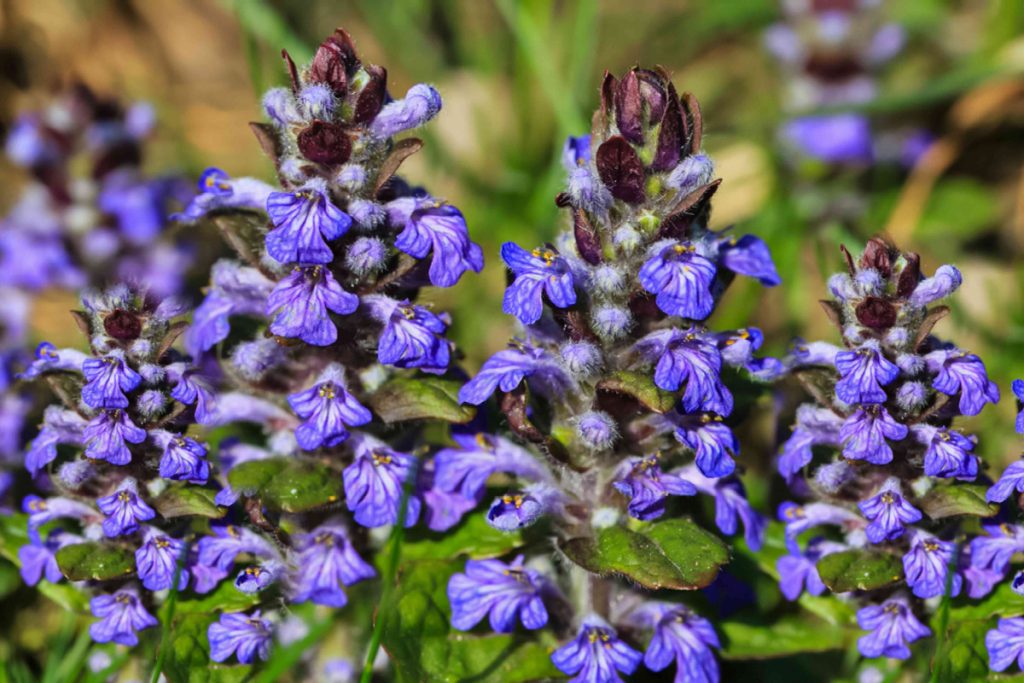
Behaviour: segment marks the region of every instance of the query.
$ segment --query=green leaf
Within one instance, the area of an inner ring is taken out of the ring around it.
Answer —
[[[226,508],[218,507],[214,501],[216,492],[196,486],[183,485],[169,487],[154,500],[154,507],[160,515],[166,519],[187,516],[198,516],[216,519],[224,516]]]
[[[959,623],[947,629],[942,645],[935,653],[933,661],[932,681],[938,683],[961,683],[965,681],[980,681],[989,680],[988,654],[985,642],[985,635],[992,627],[986,619]]]
[[[163,673],[171,683],[239,683],[249,677],[252,667],[248,665],[234,665],[213,663],[209,659],[209,645],[207,633],[208,626],[218,618],[215,613],[193,613],[175,619],[173,624],[166,627],[170,629],[166,644],[166,657],[163,668]]]
[[[630,396],[643,406],[659,414],[670,411],[675,405],[675,396],[670,392],[665,391],[657,387],[649,376],[641,373],[626,371],[617,371],[607,378],[600,381],[597,386],[598,390],[623,394]]]
[[[477,409],[472,406],[459,404],[458,393],[462,383],[457,380],[421,376],[419,377],[397,377],[383,384],[369,399],[370,404],[374,411],[384,422],[391,423],[411,420],[436,419],[463,425],[473,419]]]
[[[734,621],[726,621],[719,624],[719,629],[724,638],[721,654],[724,659],[765,659],[795,655],[845,649],[854,633],[849,629],[806,618],[806,617],[782,617],[770,623],[758,624]]]
[[[341,474],[322,464],[288,458],[273,458],[242,463],[231,470],[228,476],[230,487],[246,496],[258,498],[269,508],[290,513],[305,512],[337,503],[343,494]]]
[[[983,517],[992,516],[998,512],[998,506],[987,502],[985,498],[986,490],[985,486],[970,484],[937,485],[926,493],[920,502],[922,510],[931,518],[935,520],[961,515],[973,515]]]
[[[678,518],[648,525],[641,534],[617,525],[599,531],[596,538],[581,537],[562,542],[561,548],[571,560],[589,571],[602,575],[620,575],[651,589],[666,588],[680,590],[691,590],[705,587],[713,581],[720,569],[729,559],[728,549],[718,537],[702,529],[689,518]]]
[[[122,579],[135,574],[135,559],[132,551],[124,547],[98,542],[87,542],[65,546],[57,551],[56,559],[61,572],[71,581],[95,580],[100,581]]]
[[[454,630],[450,626],[450,610],[446,593],[449,577],[464,566],[461,561],[419,561],[403,566],[394,590],[378,609],[378,618],[382,620],[382,643],[393,663],[399,680],[408,683],[420,683],[470,681],[474,683],[515,683],[563,677],[550,661],[549,652],[554,643],[547,631],[526,633],[521,630],[511,635],[492,634],[477,636]]]
[[[952,607],[949,611],[949,623],[954,624],[958,622],[970,621],[992,617],[1015,617],[1024,614],[1024,597],[1013,591],[1008,580],[999,584],[993,591],[979,601],[960,598],[953,603],[962,602],[962,604]]]
[[[216,612],[234,612],[247,611],[260,603],[260,596],[256,594],[247,594],[237,589],[232,581],[227,581],[221,583],[215,590],[198,598],[188,599],[180,596],[176,606],[176,614],[180,616],[191,614],[204,614]]]
[[[836,593],[842,593],[854,590],[873,590],[893,585],[903,580],[903,571],[901,561],[897,556],[886,553],[859,549],[854,549],[826,555],[817,562],[817,569],[820,577],[829,589]]]
[[[436,559],[451,559],[461,555],[476,559],[498,557],[522,545],[524,540],[519,532],[506,533],[498,530],[487,523],[484,514],[470,514],[454,528],[442,533],[421,529],[407,531],[406,539],[402,547],[402,559],[407,560]]]

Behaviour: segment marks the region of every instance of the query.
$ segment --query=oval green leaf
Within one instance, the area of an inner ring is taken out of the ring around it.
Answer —
[[[598,390],[608,392],[624,394],[631,397],[643,406],[659,414],[670,411],[675,405],[675,396],[670,392],[665,391],[657,387],[649,376],[641,373],[626,371],[617,371],[607,378],[600,381],[597,386]]]
[[[95,580],[100,581],[122,579],[135,574],[135,560],[133,552],[126,548],[98,542],[86,542],[65,546],[57,551],[56,558],[59,567],[64,576],[71,581]]]
[[[337,503],[343,495],[341,474],[320,463],[284,458],[273,458],[242,463],[231,470],[227,478],[232,488],[243,495],[259,498],[264,505],[274,510],[292,513],[304,512]]]
[[[154,501],[154,507],[164,519],[187,516],[199,516],[214,519],[223,517],[226,512],[226,508],[219,507],[214,501],[216,493],[214,491],[196,486],[183,485],[170,487],[160,494]]]
[[[431,377],[397,377],[385,383],[370,397],[369,402],[374,411],[384,422],[391,423],[413,420],[436,419],[458,424],[468,423],[476,415],[476,410],[473,406],[459,404],[458,393],[462,383],[456,380]]]
[[[725,544],[716,536],[702,529],[689,518],[679,518],[651,524],[641,533],[617,526],[600,530],[596,537],[580,537],[563,542],[560,547],[572,561],[589,571],[605,576],[614,575],[622,576],[651,589],[693,590],[705,587],[715,579],[721,567],[729,561],[729,553]]]
[[[875,590],[893,585],[903,580],[902,564],[899,557],[886,553],[857,549],[828,554],[817,562],[817,569],[820,577],[827,587],[835,593],[842,593],[854,590]]]
[[[959,484],[939,485],[933,488],[920,500],[921,508],[931,519],[936,520],[955,516],[966,515],[985,517],[992,516],[998,512],[998,506],[987,502],[985,496],[987,488],[978,484]]]

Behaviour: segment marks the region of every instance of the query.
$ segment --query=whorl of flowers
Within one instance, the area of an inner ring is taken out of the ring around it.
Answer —
[[[690,524],[678,515],[677,496],[712,495],[720,531],[732,536],[743,521],[749,546],[759,548],[765,521],[748,505],[735,469],[740,446],[731,429],[734,397],[728,385],[729,367],[768,377],[778,371],[777,362],[753,357],[763,338],[756,328],[717,332],[706,327],[720,297],[736,274],[754,278],[771,287],[780,281],[765,244],[757,237],[712,233],[707,226],[711,198],[719,183],[701,146],[702,116],[692,95],[679,96],[666,73],[634,67],[620,79],[606,74],[591,135],[567,140],[563,155],[569,184],[555,201],[571,213],[571,225],[550,246],[503,245],[501,255],[511,272],[503,309],[523,323],[522,335],[488,360],[458,395],[465,404],[485,405],[494,396],[515,439],[483,433],[456,436],[459,447],[438,454],[435,485],[477,503],[485,499],[487,479],[497,472],[515,478],[517,487],[490,500],[486,520],[502,531],[516,531],[546,519],[561,551],[582,569],[550,578],[540,570],[551,544],[527,548],[513,561],[471,560],[449,583],[453,626],[465,630],[488,616],[495,631],[551,626],[562,637],[578,628],[578,635],[553,653],[552,662],[575,681],[613,681],[644,663],[654,671],[678,664],[677,680],[688,680],[686,671],[701,670],[708,680],[717,680],[717,637],[710,624],[681,603],[641,603],[643,593],[608,578],[601,564],[623,558],[602,556],[601,545],[616,534],[640,535],[663,524]],[[677,578],[654,579],[624,572],[641,585],[683,587]],[[635,649],[641,629],[655,634],[645,656]],[[577,619],[567,617],[560,594],[574,596]],[[685,587],[707,586],[719,569],[715,564],[704,579]],[[629,628],[630,637],[617,635],[617,628]]]
[[[772,25],[764,35],[765,45],[784,69],[787,79],[786,105],[790,112],[798,114],[813,109],[865,104],[877,96],[877,72],[902,50],[906,39],[902,25],[884,22],[884,3],[873,0],[845,0],[823,2],[819,0],[788,0],[783,3],[784,20]],[[829,164],[845,165],[868,164],[878,161],[901,161],[910,167],[930,142],[930,136],[919,130],[903,137],[897,157],[890,160],[889,141],[878,139],[868,116],[853,112],[829,114],[798,115],[783,126],[781,136],[787,144],[805,155]]]
[[[430,446],[421,434],[424,419],[438,417],[416,399],[425,392],[456,391],[458,383],[442,376],[456,371],[453,346],[445,336],[450,316],[414,302],[422,286],[453,286],[466,271],[479,271],[483,264],[481,248],[471,241],[461,211],[394,175],[402,161],[421,147],[419,139],[392,137],[426,123],[441,110],[441,96],[430,85],[414,84],[400,100],[389,96],[386,69],[359,61],[349,35],[340,29],[321,44],[310,64],[298,69],[285,54],[291,86],[269,90],[262,100],[270,122],[252,126],[277,171],[275,185],[210,168],[200,180],[200,193],[181,215],[183,221],[210,220],[223,232],[239,258],[215,263],[208,291],[185,335],[185,346],[196,358],[215,353],[224,376],[211,423],[218,425],[249,423],[262,427],[262,436],[221,444],[218,502],[232,523],[216,526],[194,545],[206,591],[228,576],[262,608],[260,614],[224,614],[208,631],[213,660],[267,658],[282,595],[288,602],[343,607],[347,601],[345,587],[377,574],[364,559],[381,538],[358,530],[400,523],[446,529],[458,520],[465,501],[433,487],[433,465],[420,462]],[[473,414],[452,401],[450,408],[469,419]]]
[[[965,543],[968,515],[987,516],[994,511],[965,502],[983,494],[984,488],[972,483],[979,479],[979,458],[974,452],[977,439],[955,427],[957,417],[977,415],[987,404],[999,401],[999,389],[988,377],[982,359],[934,336],[931,329],[949,310],[932,304],[953,293],[961,284],[961,274],[954,266],[942,265],[928,278],[922,274],[917,254],[901,252],[880,238],[873,238],[856,261],[845,251],[848,269],[828,281],[833,298],[823,304],[842,335],[842,347],[825,342],[798,343],[787,363],[815,399],[798,407],[793,430],[781,449],[777,468],[803,503],[784,502],[777,514],[786,527],[788,554],[778,561],[782,592],[793,600],[805,589],[816,596],[827,590],[820,574],[825,557],[838,552],[892,566],[893,576],[874,577],[859,595],[858,625],[869,632],[858,643],[864,657],[910,657],[909,644],[932,633],[922,622],[929,609],[927,599],[964,592],[972,598],[984,596],[1006,573],[1010,554],[995,549],[1022,542],[1024,530],[995,520],[981,520],[984,533]],[[1005,500],[1013,484],[991,488],[989,501]]]

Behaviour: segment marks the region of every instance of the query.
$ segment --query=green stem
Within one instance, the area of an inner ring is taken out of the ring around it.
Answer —
[[[382,579],[382,590],[379,605],[386,605],[394,587],[401,555],[401,544],[404,536],[408,502],[414,482],[418,473],[418,467],[411,468],[403,485],[403,491],[399,506],[398,518],[392,530],[388,541],[389,547]],[[360,682],[365,683],[371,683],[373,674],[373,666],[380,648],[385,615],[378,613],[374,621],[374,627],[368,647]]]
[[[150,683],[159,683],[160,677],[169,645],[169,639],[172,632],[172,624],[179,593],[179,585],[181,574],[188,552],[188,545],[185,544],[178,556],[170,589],[165,608],[164,621],[155,664],[150,679]]]

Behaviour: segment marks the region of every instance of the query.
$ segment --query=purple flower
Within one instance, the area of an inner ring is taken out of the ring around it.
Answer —
[[[182,212],[171,216],[171,220],[193,222],[218,208],[246,208],[264,210],[268,199],[273,190],[272,186],[253,178],[231,178],[223,171],[217,168],[208,168],[199,178],[198,186],[199,192]]]
[[[194,405],[196,422],[206,425],[210,424],[214,416],[214,404],[215,400],[212,390],[205,380],[199,377],[194,369],[183,363],[173,363],[164,367],[169,380],[175,384],[170,393],[171,397],[185,405]]]
[[[870,163],[873,157],[871,129],[868,119],[860,114],[839,114],[826,116],[803,117],[792,120],[783,127],[782,135],[786,139],[804,154],[830,164],[842,164],[846,163],[863,164]]]
[[[139,577],[146,589],[153,591],[168,589],[172,586],[179,561],[185,548],[185,543],[151,527],[146,530],[144,543],[135,552],[136,566]],[[179,590],[184,590],[189,581],[189,572],[182,567],[179,577]]]
[[[518,492],[505,494],[496,498],[492,503],[486,515],[486,521],[493,527],[501,531],[510,532],[532,525],[543,515],[561,510],[563,497],[559,491],[547,483],[535,483]]]
[[[977,415],[987,402],[998,403],[1000,396],[998,386],[989,380],[984,363],[978,356],[964,352],[937,351],[929,354],[925,357],[930,369],[938,373],[933,380],[934,389],[950,396],[960,394],[959,405],[960,413],[966,416]]]
[[[239,662],[245,664],[252,663],[257,658],[264,660],[268,659],[272,635],[272,630],[270,621],[262,618],[258,610],[250,615],[239,613],[222,613],[218,622],[210,624],[208,631],[208,638],[210,645],[210,659],[216,662],[224,662],[236,653]]]
[[[154,441],[163,451],[159,465],[159,476],[174,480],[200,484],[205,484],[209,476],[209,465],[205,458],[207,453],[206,448],[191,438],[161,430],[153,431],[152,437]]]
[[[859,503],[858,507],[867,519],[872,522],[865,529],[868,539],[873,543],[880,543],[898,538],[904,534],[906,525],[922,520],[921,512],[904,499],[900,491],[899,479],[891,478],[884,483],[873,497]]]
[[[843,446],[843,455],[847,458],[855,460],[863,460],[876,465],[885,465],[893,460],[893,451],[885,439],[900,441],[908,435],[908,428],[894,420],[883,406],[868,405],[860,408],[846,419],[840,430],[839,436]]]
[[[1001,574],[1005,574],[1013,555],[1018,552],[1024,552],[1024,527],[1015,524],[989,522],[982,524],[982,529],[986,532],[985,536],[976,536],[970,543],[969,549],[970,555],[970,565],[976,568],[989,570]]]
[[[881,351],[879,341],[870,340],[863,343],[859,348],[838,353],[836,357],[836,367],[842,377],[835,385],[836,396],[842,401],[848,404],[882,403],[886,402],[886,393],[882,387],[891,383],[899,374],[899,368],[893,363],[887,360]]]
[[[950,265],[944,265],[939,267],[931,278],[927,278],[919,282],[908,299],[910,304],[923,307],[936,300],[947,297],[957,290],[962,283],[962,275],[958,269]]]
[[[82,400],[92,408],[102,409],[122,409],[128,407],[129,401],[125,393],[134,390],[141,381],[141,377],[125,363],[124,351],[114,350],[103,358],[89,358],[83,362],[82,369],[87,382],[82,389]]]
[[[978,459],[973,455],[974,441],[957,431],[935,427],[922,423],[912,427],[915,438],[926,447],[924,458],[924,471],[927,476],[972,480],[978,475]]]
[[[723,534],[730,535],[737,533],[740,520],[744,526],[744,538],[750,549],[756,552],[761,548],[768,525],[767,520],[752,507],[747,499],[742,482],[737,477],[721,478],[709,478],[703,475],[695,464],[675,472],[695,486],[700,492],[715,497],[715,517],[716,525]]]
[[[523,379],[530,378],[530,388],[545,396],[557,395],[570,389],[573,385],[571,378],[565,373],[557,359],[543,349],[514,342],[510,348],[496,353],[484,363],[477,375],[459,390],[459,402],[478,405],[486,401],[499,387],[502,391],[510,392],[517,388]]]
[[[509,564],[497,559],[487,560],[467,560],[464,573],[456,573],[449,580],[447,593],[451,606],[451,625],[458,630],[470,630],[488,614],[492,630],[501,633],[510,633],[514,631],[517,617],[527,629],[538,629],[547,625],[548,615],[543,598],[553,590],[547,579],[535,570],[524,568],[521,554]]]
[[[375,318],[385,324],[378,343],[378,359],[380,363],[403,368],[420,368],[427,372],[441,373],[447,368],[450,360],[450,345],[445,336],[447,321],[423,306],[411,304],[407,300],[400,302],[384,296],[372,295],[363,298],[363,303],[369,306]]]
[[[576,297],[572,273],[566,261],[553,251],[539,248],[528,252],[512,242],[505,242],[501,248],[501,256],[516,277],[506,290],[503,303],[503,312],[516,316],[522,323],[529,325],[539,321],[543,311],[543,294],[546,293],[551,304],[559,308],[567,308],[576,303]]]
[[[922,624],[914,615],[905,599],[901,598],[892,598],[879,605],[869,605],[857,611],[857,619],[859,627],[872,632],[858,639],[858,649],[863,656],[871,658],[883,656],[906,660],[911,656],[907,644],[931,635],[931,630]]]
[[[650,359],[658,358],[654,376],[655,384],[664,390],[674,392],[685,384],[681,402],[684,413],[704,411],[728,416],[733,408],[733,397],[721,380],[722,357],[714,340],[692,328],[685,332],[675,329],[663,330],[651,333],[636,343],[635,348]]]
[[[235,559],[239,554],[244,553],[263,558],[275,558],[278,554],[275,546],[258,534],[246,528],[228,524],[216,524],[211,526],[214,535],[202,537],[198,542],[198,564],[207,567],[213,567],[225,573],[233,566]]]
[[[796,424],[790,436],[783,445],[777,463],[778,470],[789,482],[806,466],[812,461],[813,455],[812,447],[816,445],[840,445],[839,436],[842,420],[833,411],[810,404],[803,404],[797,409]]]
[[[736,273],[758,279],[764,286],[776,286],[782,282],[774,264],[768,247],[762,239],[752,235],[746,235],[738,239],[732,238],[720,240],[718,244],[720,264]]]
[[[397,523],[399,518],[399,508],[405,484],[417,466],[416,457],[392,450],[385,443],[365,434],[360,434],[353,439],[354,461],[343,470],[343,478],[347,507],[353,512],[356,522],[366,527],[374,527]],[[410,495],[407,502],[405,526],[411,526],[416,523],[421,507],[420,499]]]
[[[714,298],[710,290],[716,274],[716,265],[702,254],[697,253],[697,247],[688,243],[674,243],[662,248],[644,264],[639,273],[640,282],[648,292],[655,294],[658,307],[667,314],[695,320],[702,320],[710,314],[714,306]]]
[[[1016,418],[1015,427],[1017,433],[1024,434],[1024,380],[1020,379],[1015,379],[1012,383],[1012,390],[1016,396],[1018,407],[1018,413]]]
[[[84,441],[86,446],[85,455],[89,458],[103,460],[115,465],[126,465],[131,461],[132,455],[126,443],[139,444],[145,440],[147,432],[135,425],[125,412],[120,410],[102,411],[88,423],[83,432]]]
[[[464,272],[471,270],[479,273],[483,267],[483,254],[479,246],[470,241],[465,220],[461,212],[454,206],[443,204],[429,204],[413,211],[394,243],[396,248],[420,260],[433,251],[433,256],[429,270],[429,279],[434,286],[449,287],[455,284]]]
[[[643,659],[645,666],[652,671],[662,671],[675,662],[676,666],[675,680],[679,683],[716,683],[719,679],[719,669],[712,648],[720,648],[720,642],[710,622],[682,605],[670,603],[646,603],[640,609],[640,614],[634,616],[634,620],[642,620],[642,624],[653,626],[654,632]]]
[[[551,660],[561,672],[573,676],[568,683],[621,683],[621,679],[617,672],[632,674],[641,662],[642,655],[619,639],[615,630],[597,615],[589,615],[584,618],[576,638],[552,653]]]
[[[686,415],[678,420],[675,436],[678,441],[695,451],[695,464],[706,477],[715,478],[727,476],[735,470],[735,462],[732,457],[738,450],[739,444],[731,429],[724,423],[721,416],[705,413]]]
[[[30,533],[50,521],[61,518],[68,518],[81,519],[95,516],[96,512],[93,508],[85,504],[68,498],[58,497],[43,499],[35,495],[27,495],[22,502],[22,511],[28,514],[28,526]]]
[[[314,346],[329,346],[337,340],[337,329],[330,317],[329,311],[342,315],[350,314],[358,308],[359,301],[358,297],[344,290],[334,278],[329,269],[319,266],[304,268],[298,267],[276,285],[266,301],[266,314],[275,316],[270,325],[271,333],[284,337],[296,337]]]
[[[139,644],[136,632],[157,625],[158,621],[144,608],[138,594],[134,589],[127,588],[118,591],[111,595],[100,595],[90,599],[90,607],[92,614],[101,620],[90,625],[89,632],[93,640],[99,643],[113,642],[130,647]]]
[[[807,594],[819,596],[827,589],[817,572],[817,562],[826,555],[844,550],[846,546],[821,538],[815,538],[808,543],[806,552],[801,553],[798,547],[791,547],[789,554],[781,556],[777,561],[776,566],[779,576],[779,588],[788,601],[796,601],[806,587]]]
[[[487,480],[493,473],[504,472],[533,481],[544,479],[548,476],[542,465],[531,453],[505,438],[482,433],[470,434],[453,433],[453,438],[460,447],[442,449],[434,456],[434,485],[444,492],[458,492],[467,499],[479,502]]]
[[[777,518],[785,524],[786,541],[791,552],[798,552],[796,541],[797,536],[804,531],[823,525],[846,526],[851,526],[861,521],[859,517],[853,512],[841,507],[825,503],[813,503],[803,506],[790,502],[784,502],[779,506]]]
[[[137,485],[133,479],[126,479],[113,494],[97,499],[97,506],[107,516],[102,525],[106,537],[114,537],[135,532],[138,528],[139,522],[153,519],[156,515],[155,511],[139,497]]]
[[[341,585],[347,586],[375,576],[375,570],[360,558],[349,540],[344,528],[338,521],[334,520],[321,525],[311,531],[296,538],[297,571],[293,578],[295,585],[292,601],[299,603],[310,601],[317,604],[341,608],[348,602]]]
[[[235,580],[234,585],[236,589],[243,593],[254,594],[264,590],[277,581],[284,567],[281,562],[275,560],[262,565],[255,565],[249,566],[240,571]]]
[[[220,260],[213,265],[211,272],[211,283],[206,296],[194,312],[192,323],[184,335],[185,345],[189,353],[197,357],[228,337],[230,330],[230,317],[234,315],[264,315],[266,301],[275,284],[255,268],[242,266],[234,261]]]
[[[935,537],[923,532],[916,532],[912,541],[910,549],[903,557],[904,572],[907,582],[916,597],[929,598],[945,595],[948,576],[956,547],[954,543],[942,541]],[[959,594],[962,586],[962,577],[954,572],[951,583],[949,595],[954,597]]]
[[[440,95],[433,87],[421,83],[410,87],[403,99],[391,101],[380,110],[370,125],[370,131],[376,136],[382,138],[391,137],[401,132],[422,126],[437,115],[443,105]]]
[[[25,454],[25,465],[33,477],[48,464],[57,458],[57,446],[61,444],[70,444],[81,446],[86,422],[78,413],[54,405],[47,407],[44,413],[43,424],[37,436],[31,441]]]
[[[333,260],[333,253],[325,241],[339,238],[351,227],[352,219],[333,204],[324,188],[310,186],[293,192],[273,192],[267,197],[266,210],[275,227],[266,236],[267,251],[271,257],[283,264],[297,263],[303,265],[326,264]]]
[[[617,490],[630,498],[627,510],[632,517],[645,521],[658,518],[664,514],[668,496],[672,495],[683,496],[696,495],[697,489],[693,484],[676,475],[663,473],[659,463],[659,458],[657,454],[651,456],[626,458],[617,468],[618,479],[612,484]]]
[[[35,359],[19,377],[27,379],[33,379],[47,372],[58,371],[70,371],[77,372],[82,370],[83,364],[91,358],[82,352],[74,349],[58,349],[48,342],[42,342],[35,348]]]
[[[986,500],[989,502],[1002,502],[1008,499],[1015,491],[1019,493],[1024,492],[1024,460],[1017,460],[1009,465],[1004,471],[997,482],[990,488],[986,494]]]
[[[1019,668],[1024,670],[1024,618],[1020,617],[1012,618],[999,618],[997,627],[987,632],[985,642],[989,657],[989,666],[992,671],[1001,672],[1006,670],[1016,661]]]
[[[18,548],[18,559],[21,565],[20,573],[24,582],[31,587],[35,585],[44,577],[51,583],[58,583],[64,578],[57,563],[55,555],[60,548],[81,541],[79,537],[57,528],[50,531],[46,540],[42,541],[36,529],[32,528],[29,532],[30,543]]]
[[[314,450],[321,447],[333,447],[344,441],[349,434],[345,426],[356,426],[366,424],[372,420],[372,415],[348,390],[344,382],[344,370],[339,364],[332,364],[323,371],[314,387],[288,396],[289,404],[298,416],[305,421],[295,430],[297,442],[304,450]]]

